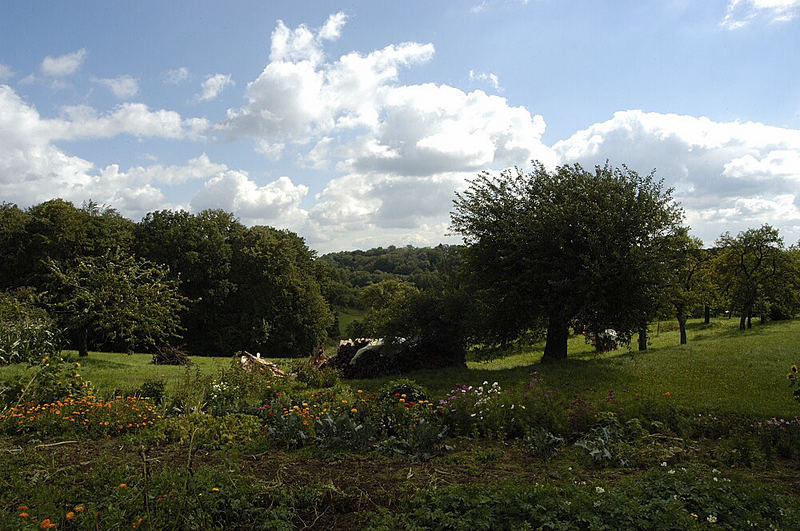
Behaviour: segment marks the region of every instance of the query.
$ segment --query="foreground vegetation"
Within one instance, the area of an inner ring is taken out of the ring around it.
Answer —
[[[193,368],[152,366],[149,355],[94,354],[86,358],[44,362],[29,368],[21,364],[0,368],[6,400],[0,422],[0,525],[4,529],[62,528],[247,529],[404,529],[595,528],[686,529],[715,526],[797,528],[800,524],[800,423],[786,374],[795,360],[800,321],[769,323],[742,334],[735,319],[689,322],[689,345],[675,346],[675,330],[658,329],[647,352],[620,350],[598,354],[579,335],[570,339],[571,358],[564,365],[540,365],[543,345],[491,362],[470,362],[466,368],[414,372],[412,379],[340,381],[335,374],[312,371],[293,360],[277,360],[298,373],[297,380],[285,381],[233,369],[228,358],[196,358]],[[39,373],[43,385],[30,385],[26,401],[13,401],[10,387]],[[75,397],[57,396],[67,384]]]

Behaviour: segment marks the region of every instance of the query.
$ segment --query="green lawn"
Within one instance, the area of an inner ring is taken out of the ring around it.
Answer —
[[[469,362],[468,367],[420,371],[407,375],[431,390],[434,395],[442,396],[458,383],[478,385],[484,381],[497,381],[506,388],[529,380],[531,371],[539,371],[548,384],[571,394],[583,393],[588,387],[604,393],[608,390],[638,392],[645,396],[659,396],[668,391],[676,405],[700,411],[734,412],[764,416],[793,416],[800,412],[800,405],[793,401],[785,376],[790,364],[800,362],[800,320],[755,325],[751,331],[739,332],[737,320],[716,319],[709,326],[695,320],[689,324],[687,345],[680,346],[677,330],[673,323],[662,323],[657,337],[653,325],[652,343],[648,351],[642,353],[624,348],[597,356],[581,336],[571,337],[569,346],[570,359],[564,364],[540,364],[544,343],[536,345],[529,351],[486,362]],[[150,354],[93,353],[87,358],[80,359],[82,374],[96,385],[101,395],[108,396],[119,390],[134,390],[147,379],[167,379],[169,389],[188,369],[181,367],[152,365]],[[230,358],[192,357],[196,368],[206,373],[215,373],[232,362]],[[0,367],[0,380],[13,380],[25,377],[25,365]],[[354,387],[377,390],[388,378],[347,382]],[[275,360],[283,364],[289,360]]]

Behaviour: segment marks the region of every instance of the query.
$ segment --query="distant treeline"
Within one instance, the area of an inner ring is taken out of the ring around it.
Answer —
[[[75,296],[75,289],[65,290],[58,284],[57,273],[87,269],[87,264],[114,251],[116,257],[131,257],[165,269],[167,278],[175,282],[185,308],[179,315],[179,341],[191,354],[224,355],[240,350],[258,351],[273,356],[305,356],[337,331],[332,327],[335,308],[365,308],[360,292],[363,287],[386,280],[400,281],[424,289],[434,285],[442,270],[456,269],[459,249],[443,245],[435,248],[393,247],[332,253],[319,258],[296,233],[264,226],[245,227],[231,213],[212,209],[195,214],[166,210],[148,213],[138,224],[120,215],[116,210],[90,202],[78,207],[59,198],[22,209],[11,203],[0,204],[0,290],[21,294],[51,312],[53,319],[70,333],[68,339],[73,346],[81,341],[74,317],[62,314],[67,302],[58,297]],[[88,348],[100,350],[125,350],[132,347],[94,320],[88,330]],[[148,349],[145,341],[137,342],[136,349]],[[106,279],[103,286],[115,283]]]

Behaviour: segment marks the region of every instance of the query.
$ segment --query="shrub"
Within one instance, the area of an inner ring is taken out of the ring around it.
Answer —
[[[160,403],[164,400],[166,385],[165,379],[149,379],[144,381],[140,387],[132,394],[142,398],[148,398],[156,403]]]
[[[533,456],[542,458],[546,460],[554,456],[560,447],[564,446],[566,440],[562,437],[559,437],[541,427],[533,430],[523,441],[529,453]]]
[[[12,386],[5,399],[7,403],[17,403],[21,402],[32,403],[44,403],[56,401],[71,397],[80,398],[94,393],[91,382],[82,377],[79,371],[81,367],[80,363],[69,361],[59,357],[44,356],[38,364],[30,368],[28,373],[23,376],[24,381]]]
[[[34,363],[45,357],[56,357],[60,353],[62,345],[62,335],[46,312],[24,299],[30,299],[33,295],[20,292],[13,294],[0,291],[0,365],[24,362]]]
[[[340,373],[335,367],[324,366],[318,369],[314,368],[307,360],[302,360],[294,363],[292,370],[296,375],[297,381],[304,383],[310,387],[315,388],[332,388],[340,382]]]
[[[387,402],[396,403],[400,397],[408,401],[417,402],[430,399],[428,391],[422,386],[418,384],[413,380],[409,379],[396,379],[388,382],[383,386],[378,393],[377,399],[382,402]]]

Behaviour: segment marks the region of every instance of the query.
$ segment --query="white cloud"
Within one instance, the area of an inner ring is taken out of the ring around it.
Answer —
[[[179,68],[170,70],[165,74],[164,79],[167,83],[172,84],[178,84],[188,79],[189,75],[188,68],[184,67],[179,67]]]
[[[49,56],[45,57],[41,64],[40,69],[43,74],[49,76],[58,77],[70,75],[77,71],[87,56],[87,52],[84,48],[74,52],[55,57]]]
[[[139,90],[138,80],[128,75],[124,75],[114,78],[93,78],[91,81],[104,85],[119,99],[128,99],[138,94]]]
[[[226,118],[215,128],[232,138],[253,137],[257,150],[274,159],[294,150],[303,166],[322,170],[334,164],[339,176],[328,184],[309,213],[309,240],[322,247],[346,238],[392,237],[420,241],[421,235],[414,232],[422,225],[441,232],[425,234],[427,244],[440,241],[448,222],[453,191],[479,170],[525,164],[534,157],[554,166],[557,157],[540,141],[546,127],[543,118],[522,107],[511,106],[506,99],[477,90],[468,92],[448,85],[401,83],[400,70],[433,60],[434,50],[432,43],[397,43],[366,53],[350,52],[335,59],[326,58],[324,47],[325,28],[335,25],[339,36],[344,19],[331,17],[321,31],[302,26],[291,29],[280,21],[272,36],[270,60],[260,75],[246,86],[244,106],[228,110]],[[487,82],[496,82],[496,76],[485,74]]]
[[[90,161],[69,154],[53,143],[59,140],[105,137],[123,133],[139,135],[171,135],[188,136],[193,120],[174,121],[168,111],[150,112],[146,107],[129,104],[118,107],[116,111],[99,117],[89,108],[72,108],[72,113],[57,119],[42,118],[36,109],[26,103],[8,85],[0,85],[0,198],[26,206],[58,196],[79,203],[89,198],[115,207],[135,220],[149,210],[174,207],[159,186],[177,184],[193,179],[207,179],[228,169],[225,165],[214,163],[204,154],[188,161],[186,165],[164,167],[159,165],[132,168],[123,172],[116,163],[99,169]]]
[[[496,90],[500,88],[499,84],[499,80],[497,75],[493,73],[476,72],[473,70],[469,70],[469,79],[473,81],[477,80],[486,82],[490,84]]]
[[[797,17],[800,12],[800,0],[729,0],[726,15],[720,25],[731,30],[742,28],[757,18],[764,18],[771,22],[787,22]]]
[[[484,0],[479,4],[475,5],[470,8],[470,12],[474,14],[476,14],[480,13],[484,11],[488,8],[488,4],[486,0]]]
[[[326,22],[320,30],[318,35],[321,40],[335,40],[339,38],[341,34],[341,31],[348,17],[342,12],[335,13],[337,14],[330,15]]]
[[[53,122],[54,127],[51,139],[108,138],[123,134],[129,134],[138,137],[153,137],[173,139],[200,138],[208,127],[207,120],[199,118],[182,119],[178,112],[165,110],[151,110],[143,103],[124,103],[114,108],[111,112],[99,116],[92,107],[82,105],[63,107],[63,120]]]
[[[300,207],[300,203],[309,190],[305,185],[293,183],[290,178],[283,176],[261,187],[253,181],[245,171],[230,171],[222,172],[208,180],[191,201],[192,210],[219,209],[234,212],[246,222],[253,224],[270,224],[283,226],[300,224],[307,214]]]
[[[230,74],[215,74],[206,78],[206,80],[201,83],[201,91],[196,96],[196,101],[209,101],[218,97],[222,92],[226,86],[234,84]]]
[[[0,64],[0,82],[10,79],[15,76],[13,69],[9,66],[4,64]]]
[[[800,233],[793,232],[791,222],[800,220],[793,204],[800,204],[800,196],[797,191],[800,184],[800,130],[775,127],[753,122],[716,122],[704,117],[651,113],[634,110],[618,112],[608,121],[595,124],[552,146],[563,162],[578,162],[589,167],[609,161],[614,165],[626,164],[641,173],[647,173],[655,168],[657,177],[664,178],[667,185],[675,188],[675,194],[686,210],[688,223],[706,243],[711,243],[725,230],[735,232],[764,222],[789,229],[789,239],[798,239]]]

